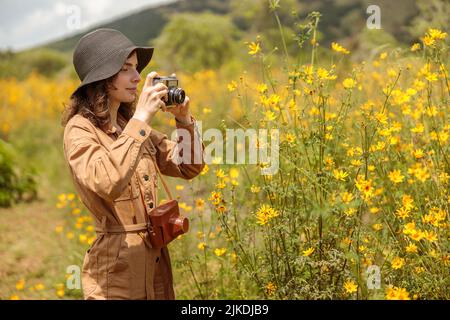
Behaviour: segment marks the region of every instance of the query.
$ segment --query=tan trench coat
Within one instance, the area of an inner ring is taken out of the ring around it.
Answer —
[[[124,226],[131,230],[136,225],[148,223],[148,215],[151,209],[158,204],[157,193],[158,184],[157,175],[151,156],[154,156],[162,174],[187,179],[191,179],[200,173],[204,165],[203,154],[204,145],[201,143],[195,120],[189,125],[182,124],[177,121],[177,128],[188,129],[191,139],[191,160],[196,152],[202,164],[176,164],[173,160],[180,149],[177,143],[142,121],[132,118],[128,122],[118,113],[118,125],[123,128],[122,132],[114,127],[106,132],[96,127],[87,119],[77,114],[70,119],[65,128],[63,142],[64,154],[80,199],[93,216],[96,224],[97,237],[85,255],[82,271],[82,285],[85,299],[174,299],[173,282],[171,264],[167,247],[160,249],[151,248],[146,238],[149,233],[128,232],[110,233],[111,229]]]

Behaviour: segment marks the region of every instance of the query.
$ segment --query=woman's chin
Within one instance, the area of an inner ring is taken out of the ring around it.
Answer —
[[[126,95],[127,96],[122,99],[123,104],[124,103],[131,103],[135,101],[136,97],[136,95],[134,94],[130,94],[130,93]]]

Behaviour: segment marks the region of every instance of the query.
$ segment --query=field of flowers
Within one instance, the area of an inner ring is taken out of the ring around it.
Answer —
[[[341,44],[333,42],[330,47],[324,48],[315,37],[321,14],[311,13],[297,41],[300,51],[309,53],[291,57],[285,48],[267,48],[259,37],[244,44],[254,63],[237,74],[228,70],[207,70],[192,74],[177,74],[193,103],[193,114],[203,122],[203,128],[276,129],[280,132],[279,169],[274,175],[261,175],[260,170],[268,164],[261,162],[256,165],[231,165],[217,157],[192,181],[169,180],[177,194],[182,212],[191,219],[191,230],[170,246],[174,268],[177,298],[185,299],[449,299],[449,223],[450,187],[449,144],[450,84],[448,70],[448,34],[431,27],[420,41],[409,48],[382,49],[363,61],[352,61],[352,53]],[[81,264],[84,253],[96,237],[91,217],[72,190],[60,190],[55,206],[65,221],[51,226],[51,238],[69,244],[71,260],[61,261],[61,276],[58,282],[28,285],[27,275],[15,280],[16,284],[4,298],[16,299],[39,296],[28,292],[49,291],[45,298],[82,298],[80,289],[67,289],[66,265]],[[76,81],[65,79],[49,81],[36,73],[24,80],[0,79],[0,101],[6,101],[7,109],[1,111],[0,128],[4,137],[23,121],[48,117],[58,120],[63,107],[61,103],[76,85]],[[155,125],[169,132],[175,123],[168,117],[160,117]],[[246,152],[248,145],[237,145],[238,152]]]

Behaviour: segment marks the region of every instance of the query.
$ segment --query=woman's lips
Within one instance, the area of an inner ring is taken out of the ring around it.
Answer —
[[[133,93],[136,93],[137,89],[138,88],[127,88],[127,90]]]

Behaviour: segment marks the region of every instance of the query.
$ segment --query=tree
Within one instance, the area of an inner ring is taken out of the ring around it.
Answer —
[[[416,39],[423,35],[427,30],[429,28],[437,28],[446,31],[450,23],[450,4],[448,1],[440,0],[419,0],[415,3],[419,10],[419,14],[415,17],[411,23],[411,25],[408,29],[411,35]]]
[[[231,21],[228,17],[209,13],[193,14],[187,14],[185,13],[172,16],[171,20],[164,28],[161,34],[153,43],[157,51],[155,57],[158,64],[164,69],[174,71],[181,69],[188,72],[194,72],[202,69],[215,68],[219,67],[234,55],[234,51],[235,41],[238,36],[237,30]]]

